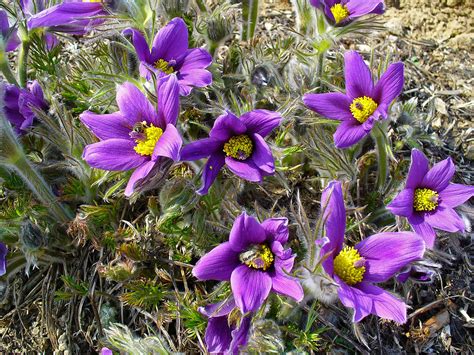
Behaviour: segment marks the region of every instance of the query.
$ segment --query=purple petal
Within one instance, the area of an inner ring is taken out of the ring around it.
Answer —
[[[239,328],[232,331],[232,341],[229,350],[229,354],[239,354],[241,348],[247,344],[249,338],[250,332],[249,334],[252,316],[251,315],[247,315],[242,318]]]
[[[382,14],[384,11],[384,0],[371,0],[357,1],[351,0],[353,1],[348,1],[346,5],[350,14],[350,18],[360,17],[371,13]]]
[[[414,194],[414,190],[410,188],[406,188],[399,193],[390,203],[387,207],[393,214],[402,216],[407,217],[411,216],[413,213]]]
[[[133,172],[128,182],[124,193],[126,197],[130,197],[134,191],[135,185],[141,180],[148,176],[148,175],[156,164],[157,163],[153,161],[149,161],[145,163],[144,163]]]
[[[407,218],[414,231],[424,239],[427,248],[433,248],[435,239],[436,238],[436,234],[433,228],[425,221],[423,216],[419,214],[415,214]]]
[[[319,8],[322,4],[322,0],[310,0],[310,4],[314,7]]]
[[[401,93],[403,89],[404,81],[404,66],[402,62],[398,62],[390,65],[385,73],[381,77],[377,83],[375,87],[374,97],[373,98],[379,105],[383,104],[390,105],[392,101],[398,97]]]
[[[181,161],[189,161],[198,160],[209,156],[213,154],[218,151],[222,151],[223,144],[222,142],[212,138],[205,138],[190,143],[183,147],[181,154]]]
[[[229,326],[227,316],[220,317],[213,317],[209,318],[208,323],[205,334],[205,341],[208,352],[214,354],[218,353],[222,354],[226,352],[230,347],[232,340],[232,330]]]
[[[271,133],[273,129],[274,129],[281,123],[282,119],[281,115],[277,112],[260,109],[258,110],[254,110],[243,114],[239,119],[246,125],[248,133],[254,133],[258,134],[263,137],[265,137]]]
[[[329,241],[321,249],[321,256],[331,252],[333,256],[337,255],[342,249],[344,241],[346,222],[346,214],[341,184],[339,181],[335,180],[330,182],[323,192],[321,198],[321,210],[324,211],[323,218],[325,222],[325,231]],[[332,258],[327,258],[322,264],[325,270],[331,275],[333,271],[333,262]]]
[[[443,206],[454,207],[458,206],[469,200],[474,194],[474,186],[470,186],[459,184],[452,184],[450,183],[445,189],[439,192],[440,201]]]
[[[231,286],[236,304],[244,314],[248,312],[257,311],[261,306],[270,293],[272,286],[272,280],[268,273],[252,269],[246,265],[241,265],[232,272],[231,279]]]
[[[233,270],[241,265],[238,252],[234,251],[231,247],[231,242],[225,242],[213,249],[202,257],[193,268],[192,272],[195,277],[200,280],[214,280],[223,281],[230,280]]]
[[[464,232],[465,228],[465,224],[461,217],[457,214],[455,210],[450,207],[440,205],[434,213],[426,213],[424,218],[426,222],[433,227],[439,229],[450,232]]]
[[[209,158],[205,166],[202,178],[203,186],[196,192],[201,195],[206,195],[209,189],[219,173],[225,162],[225,155],[222,153],[213,153]]]
[[[241,215],[237,217],[234,223],[230,233],[229,240],[231,246],[234,251],[238,252],[242,252],[252,245],[256,245],[261,243],[266,240],[266,234],[263,228],[256,219],[252,216],[248,216],[245,211]]]
[[[347,148],[357,143],[370,133],[370,130],[366,131],[362,125],[358,123],[354,121],[342,121],[339,125],[334,135],[334,140],[336,148]]]
[[[204,69],[208,67],[212,62],[212,56],[205,50],[201,48],[196,48],[192,49],[189,49],[183,57],[179,61],[179,65],[180,71],[187,71],[195,69]]]
[[[381,233],[373,235],[363,240],[355,246],[359,253],[365,260],[365,267],[364,282],[384,282],[394,275],[406,265],[413,261],[421,259],[425,251],[425,244],[422,238],[415,233],[407,232],[391,232],[389,233]]]
[[[152,159],[155,160],[160,156],[169,158],[175,161],[180,161],[180,152],[182,145],[182,140],[181,136],[173,124],[169,123],[157,143],[155,147],[153,152]]]
[[[345,66],[345,76],[346,92],[350,99],[353,99],[365,96],[372,97],[373,95],[373,85],[372,76],[369,67],[365,63],[360,54],[355,51],[347,51],[344,56]]]
[[[158,115],[159,125],[164,128],[167,124],[171,124],[176,125],[177,120],[179,113],[180,104],[179,97],[179,86],[177,77],[174,75],[170,75],[165,78],[161,79],[158,83],[157,91],[158,105]]]
[[[245,133],[247,129],[245,124],[231,112],[227,111],[226,113],[218,117],[214,123],[213,127],[209,134],[210,137],[219,140],[227,142],[231,137],[239,135]]]
[[[354,314],[353,321],[358,322],[370,314],[378,315],[379,317],[396,321],[398,323],[402,324],[406,322],[406,304],[402,301],[380,288],[366,283],[360,283],[357,288],[341,283],[338,293],[341,302],[347,307],[354,308]]]
[[[113,355],[113,354],[112,350],[108,349],[110,348],[104,347],[101,350],[101,355]]]
[[[270,218],[265,220],[261,224],[266,233],[266,239],[270,241],[277,241],[284,245],[287,241],[289,236],[288,223],[288,219],[284,217],[278,218]]]
[[[10,28],[8,18],[6,11],[2,10],[0,10],[0,34],[3,38],[4,37],[8,34]]]
[[[205,307],[199,307],[199,312],[204,315],[210,318],[211,317],[219,317],[227,315],[235,308],[235,301],[232,296],[229,298],[224,300],[224,301],[213,304],[206,305]]]
[[[283,274],[277,273],[272,279],[272,290],[278,293],[292,298],[299,302],[303,299],[304,295],[303,289],[298,281]]]
[[[152,47],[151,59],[155,61],[159,59],[163,59],[169,62],[171,59],[177,59],[188,50],[188,30],[184,21],[180,18],[173,18],[166,26],[161,29],[155,37]]]
[[[92,167],[104,170],[117,171],[124,171],[136,168],[149,160],[149,158],[138,154],[134,151],[135,142],[129,139],[108,139],[103,141],[85,146],[83,154],[83,159]]]
[[[303,98],[305,105],[310,109],[316,112],[322,116],[326,118],[337,120],[348,120],[352,121],[353,117],[350,108],[352,101],[349,97],[344,94],[340,93],[325,93],[323,94],[306,94]]]
[[[254,145],[254,150],[252,155],[250,158],[260,170],[266,174],[271,175],[275,173],[274,159],[270,148],[262,137],[258,134],[253,134],[252,138]]]
[[[126,118],[119,112],[108,114],[96,114],[89,111],[85,111],[80,116],[81,122],[85,125],[101,140],[116,138],[129,139],[132,128]]]
[[[63,3],[44,10],[32,16],[28,20],[28,28],[31,29],[43,27],[48,27],[66,25],[73,25],[75,21],[103,14],[105,13],[102,3],[87,3],[82,2],[78,3]],[[92,21],[88,19],[84,21],[81,27],[85,28]]]
[[[425,176],[422,182],[422,186],[436,191],[442,191],[447,187],[455,172],[455,167],[453,162],[451,158],[448,158],[440,162],[439,162],[432,167]]]
[[[429,161],[423,153],[417,149],[412,149],[411,156],[411,164],[409,169],[408,176],[406,183],[406,187],[409,188],[415,189],[420,186],[422,182],[424,177],[429,170]]]
[[[7,249],[6,245],[0,242],[0,276],[5,275],[7,266],[6,257],[8,253],[8,249]]]
[[[158,127],[157,115],[153,107],[144,94],[134,85],[128,82],[126,82],[118,87],[116,97],[117,103],[121,113],[129,122],[133,126],[135,123],[144,121],[151,123]]]
[[[52,51],[56,46],[58,46],[60,42],[58,38],[54,35],[48,32],[49,33],[45,33],[44,37],[46,48],[48,51]]]
[[[228,168],[236,175],[245,180],[253,182],[262,182],[262,174],[260,170],[252,160],[248,159],[244,161],[238,160],[231,157],[226,157],[225,162]]]
[[[127,28],[121,33],[125,36],[132,36],[132,42],[139,60],[145,62],[149,63],[150,51],[149,46],[141,32],[136,29],[131,28]],[[153,64],[152,62],[148,64]]]
[[[189,70],[180,70],[179,74],[180,96],[188,96],[191,91],[189,88],[196,87],[204,87],[209,86],[212,82],[212,74],[208,70],[202,69],[193,69]]]

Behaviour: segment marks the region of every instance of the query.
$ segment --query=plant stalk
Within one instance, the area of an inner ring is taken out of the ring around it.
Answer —
[[[8,82],[17,86],[18,86],[18,83],[8,63],[7,56],[5,52],[4,51],[0,51],[0,71],[1,71]]]
[[[243,17],[242,26],[242,34],[241,39],[244,41],[248,41],[253,39],[258,19],[259,9],[259,0],[242,0],[242,19]]]
[[[27,81],[27,65],[30,46],[30,42],[29,39],[25,39],[27,40],[23,40],[19,54],[18,65],[18,69],[19,83],[22,87],[26,87]]]
[[[378,163],[377,170],[378,168],[377,181],[376,185],[379,192],[383,192],[387,181],[389,165],[388,160],[389,145],[388,138],[386,134],[387,122],[377,122],[374,127],[372,131],[372,136],[375,141],[376,145]]]

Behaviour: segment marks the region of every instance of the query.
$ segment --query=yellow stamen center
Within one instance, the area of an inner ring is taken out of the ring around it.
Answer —
[[[333,5],[330,9],[331,12],[334,17],[334,19],[336,23],[337,24],[344,20],[349,16],[349,12],[347,6],[343,5],[338,3],[338,4]]]
[[[143,132],[144,138],[138,139],[136,141],[137,145],[133,148],[137,153],[143,156],[152,156],[153,152],[156,145],[163,133],[163,129],[156,127],[152,124],[149,125],[145,122],[143,122],[144,130]]]
[[[253,143],[251,139],[246,135],[233,136],[235,137],[230,138],[228,142],[224,144],[223,150],[226,154],[226,155],[239,160],[244,160],[248,158],[252,154],[253,150]]]
[[[363,123],[374,113],[378,106],[378,105],[372,98],[365,96],[354,99],[350,106],[350,110],[353,116],[358,122]]]
[[[362,281],[366,269],[364,265],[364,260],[359,253],[354,247],[346,247],[334,258],[334,270],[335,274],[347,284],[350,285],[354,285]]]
[[[424,211],[430,211],[435,210],[438,205],[438,200],[439,196],[437,192],[430,189],[424,188],[419,188],[415,190],[414,196],[414,200],[413,204],[415,211],[421,212]]]
[[[162,59],[159,59],[159,60],[155,62],[155,67],[165,74],[170,74],[174,72],[174,68],[171,66],[170,66],[168,62]]]
[[[245,252],[241,253],[239,257],[241,262],[252,268],[261,270],[265,271],[273,265],[274,260],[274,256],[270,248],[267,245],[263,244],[261,245],[255,245],[249,250]]]

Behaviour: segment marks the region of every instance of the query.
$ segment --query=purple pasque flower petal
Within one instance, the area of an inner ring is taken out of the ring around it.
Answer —
[[[281,244],[285,244],[288,240],[289,235],[288,224],[288,219],[284,217],[280,217],[278,218],[270,218],[263,221],[261,225],[265,231],[266,235],[266,240],[273,241],[277,241],[281,243]]]
[[[236,175],[248,181],[255,182],[262,182],[263,179],[262,172],[256,164],[251,160],[253,159],[248,159],[244,161],[238,160],[228,156],[225,159],[226,166]]]
[[[60,43],[59,39],[53,34],[49,33],[45,33],[44,36],[45,45],[47,50],[48,51],[52,51],[55,47],[59,45]]]
[[[253,152],[249,160],[253,161],[253,162],[263,174],[267,174],[269,175],[274,174],[275,171],[274,160],[271,149],[262,137],[258,134],[252,134],[251,138],[254,144]]]
[[[233,270],[237,268],[241,263],[239,259],[239,253],[232,248],[230,242],[225,242],[216,247],[202,257],[193,268],[192,272],[195,277],[200,280],[214,280],[223,281],[230,280]]]
[[[108,349],[110,348],[104,347],[101,350],[101,355],[113,355],[113,354],[112,350]]]
[[[298,281],[285,275],[277,273],[272,279],[272,290],[277,293],[286,296],[293,298],[297,302],[301,302],[304,296],[304,292],[302,287]]]
[[[226,299],[223,301],[217,303],[211,304],[209,304],[203,307],[199,307],[198,311],[207,317],[220,317],[228,315],[232,310],[236,307],[234,297],[229,297],[231,298]]]
[[[450,207],[446,206],[439,205],[435,211],[431,213],[426,213],[424,217],[426,223],[430,225],[435,228],[450,232],[464,232],[465,228],[465,224],[461,217],[457,214],[455,210]]]
[[[44,10],[30,17],[27,22],[29,30],[30,29],[45,27],[68,26],[75,29],[72,32],[80,32],[80,28],[74,28],[80,19],[88,19],[81,21],[78,27],[82,27],[83,31],[89,25],[91,21],[90,17],[106,14],[102,3],[84,3],[86,2],[68,3],[64,2]],[[67,27],[60,29],[67,31]]]
[[[215,317],[211,317],[209,318],[204,338],[207,349],[208,352],[212,354],[223,354],[229,350],[232,340],[232,329],[229,325],[228,319],[226,315],[225,316]]]
[[[193,87],[204,87],[209,86],[212,82],[212,74],[208,70],[202,69],[190,69],[186,70],[180,70],[178,74],[179,78],[180,91],[180,95],[184,96],[188,96],[191,92]]]
[[[424,239],[427,248],[433,248],[435,239],[436,238],[436,234],[433,228],[425,220],[422,214],[418,213],[415,213],[411,216],[407,218],[414,231]]]
[[[7,266],[6,257],[8,253],[8,250],[6,245],[0,242],[0,276],[5,275]]]
[[[335,93],[313,94],[306,94],[303,98],[303,102],[308,108],[329,119],[340,120],[346,120],[353,121],[354,119],[352,114],[350,110],[350,106],[352,101],[347,95],[340,93],[333,92]]]
[[[130,139],[121,139],[115,138],[113,139],[109,139],[85,146],[83,154],[83,159],[92,167],[104,170],[119,171],[124,171],[136,168],[149,160],[149,157],[142,156],[136,153],[134,149],[135,145],[134,141]]]
[[[365,262],[364,282],[384,282],[393,276],[406,265],[414,261],[422,258],[425,251],[425,244],[422,238],[415,233],[407,232],[388,232],[373,235],[359,242],[355,247]]]
[[[410,188],[406,188],[400,192],[390,203],[387,207],[393,214],[402,216],[407,217],[411,216],[413,213],[414,193],[414,189]]]
[[[272,286],[272,280],[269,273],[253,269],[245,265],[240,265],[232,272],[231,279],[231,286],[235,301],[237,306],[241,309],[242,313],[253,312],[258,310],[262,305],[270,293]]]
[[[331,253],[333,254],[321,263],[328,274],[332,275],[333,271],[333,259],[342,249],[344,241],[346,222],[346,214],[341,183],[333,179],[323,191],[321,198],[321,209],[323,211],[323,221],[325,221],[325,232],[328,239],[328,243],[324,244],[321,249],[320,253],[321,257]]]
[[[398,62],[390,65],[388,68],[380,78],[375,87],[373,99],[380,105],[390,105],[392,101],[398,97],[401,93],[403,89],[404,81],[404,66],[402,62]]]
[[[110,114],[97,114],[90,111],[85,111],[80,116],[81,122],[89,128],[93,132],[95,136],[102,140],[114,138],[119,138],[126,139],[130,138],[130,133],[131,129],[129,121],[119,112],[117,112]]]
[[[370,133],[370,129],[368,130],[362,125],[355,120],[351,121],[342,121],[339,125],[333,137],[334,138],[335,146],[342,149],[347,148],[357,143],[365,137]]]
[[[150,56],[150,51],[149,46],[145,39],[143,35],[139,30],[131,28],[127,28],[121,33],[125,36],[131,36],[133,46],[134,46],[138,59],[143,62],[149,62]],[[148,64],[153,64],[152,62]]]
[[[455,207],[460,205],[469,200],[474,194],[474,186],[469,186],[460,184],[456,184],[450,183],[446,188],[439,192],[439,196],[442,206]]]
[[[406,323],[406,304],[402,301],[379,287],[363,282],[356,287],[352,287],[342,282],[341,281],[338,293],[339,297],[344,306],[354,309],[353,322],[359,322],[369,314],[373,314],[385,319],[393,320],[401,324]]]
[[[232,341],[229,350],[229,354],[234,354],[236,355],[240,353],[241,348],[247,344],[250,334],[250,330],[252,315],[245,315],[242,319],[239,328],[234,329],[232,332]]]
[[[428,188],[435,191],[441,191],[447,187],[455,172],[455,167],[453,162],[450,157],[446,159],[439,162],[432,167],[427,173],[424,177],[421,183],[422,187]]]
[[[258,109],[243,114],[240,118],[247,128],[247,133],[253,133],[258,134],[262,137],[265,137],[271,133],[275,128],[279,126],[282,120],[281,115],[277,112],[262,109]]]
[[[137,183],[139,183],[142,179],[146,178],[153,168],[157,162],[153,161],[147,161],[137,168],[132,174],[128,182],[124,193],[126,197],[130,197],[134,191],[134,189]]]
[[[124,84],[118,86],[116,97],[117,103],[121,113],[129,122],[130,126],[132,126],[136,123],[144,121],[158,126],[158,121],[156,112],[152,105],[144,94],[136,86],[126,81]]]
[[[177,76],[173,74],[159,80],[157,87],[158,111],[158,123],[163,129],[168,124],[176,125],[177,120],[179,113],[180,106],[179,95],[179,86]]]
[[[180,152],[182,145],[182,140],[181,136],[176,128],[173,124],[169,123],[161,136],[156,144],[153,152],[152,159],[155,160],[159,157],[167,157],[175,161],[180,161]]]
[[[14,51],[18,47],[21,42],[18,36],[16,29],[10,27],[9,23],[8,18],[7,12],[3,10],[0,10],[0,35],[3,39],[5,46],[5,51],[7,52]]]
[[[264,229],[256,219],[252,216],[247,215],[245,211],[241,215],[236,218],[230,233],[229,240],[230,244],[232,248],[235,252],[242,252],[252,245],[262,244],[266,239],[266,234]]]
[[[323,0],[310,0],[310,4],[314,7],[319,8],[322,6]]]
[[[177,59],[187,51],[188,47],[188,29],[182,18],[174,18],[158,32],[154,39],[150,58],[153,63],[159,59],[163,59],[168,62],[173,59]]]
[[[429,170],[429,162],[425,155],[421,151],[417,149],[412,149],[411,154],[411,162],[406,183],[406,187],[409,188],[415,189],[420,186],[422,182],[424,177]]]
[[[204,185],[196,192],[201,195],[206,195],[209,189],[219,173],[221,169],[225,163],[225,154],[218,152],[210,155],[210,156],[204,168],[202,179]]]
[[[177,60],[177,66],[180,72],[184,72],[197,69],[204,69],[208,67],[208,66],[212,64],[212,57],[205,49],[199,48],[193,48],[187,50],[183,56]]]
[[[213,127],[208,135],[212,138],[226,142],[232,137],[243,134],[247,131],[246,125],[230,111],[225,111],[227,112],[220,116],[215,120]]]
[[[365,15],[374,13],[375,14],[383,14],[385,9],[383,0],[349,0],[346,5],[350,14],[350,17],[353,18],[360,17]]]
[[[223,149],[223,142],[212,138],[205,138],[190,143],[184,146],[181,152],[181,161],[189,161],[198,160],[209,156]]]
[[[345,69],[344,67],[346,89],[346,93],[351,100],[360,97],[367,96],[372,98],[374,87],[372,76],[369,68],[360,54],[355,51],[349,51],[345,53],[344,57]]]

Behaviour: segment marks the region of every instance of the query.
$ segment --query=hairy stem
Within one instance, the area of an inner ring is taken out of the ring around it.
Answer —
[[[5,52],[4,51],[0,51],[0,71],[1,71],[8,82],[17,86],[18,86],[18,83],[8,63],[7,56]]]
[[[259,4],[259,0],[242,0],[242,19],[243,17],[242,26],[242,35],[241,37],[243,41],[247,41],[253,39],[256,26],[258,20]]]
[[[376,143],[377,156],[378,162],[377,167],[378,171],[377,178],[377,182],[376,186],[380,192],[383,192],[385,186],[387,181],[389,167],[388,162],[389,142],[386,133],[387,126],[386,122],[377,122],[374,127],[372,131],[372,136]]]
[[[22,87],[26,87],[27,81],[27,66],[30,44],[29,40],[23,40],[21,48],[19,53],[18,66],[18,70],[19,82]]]

